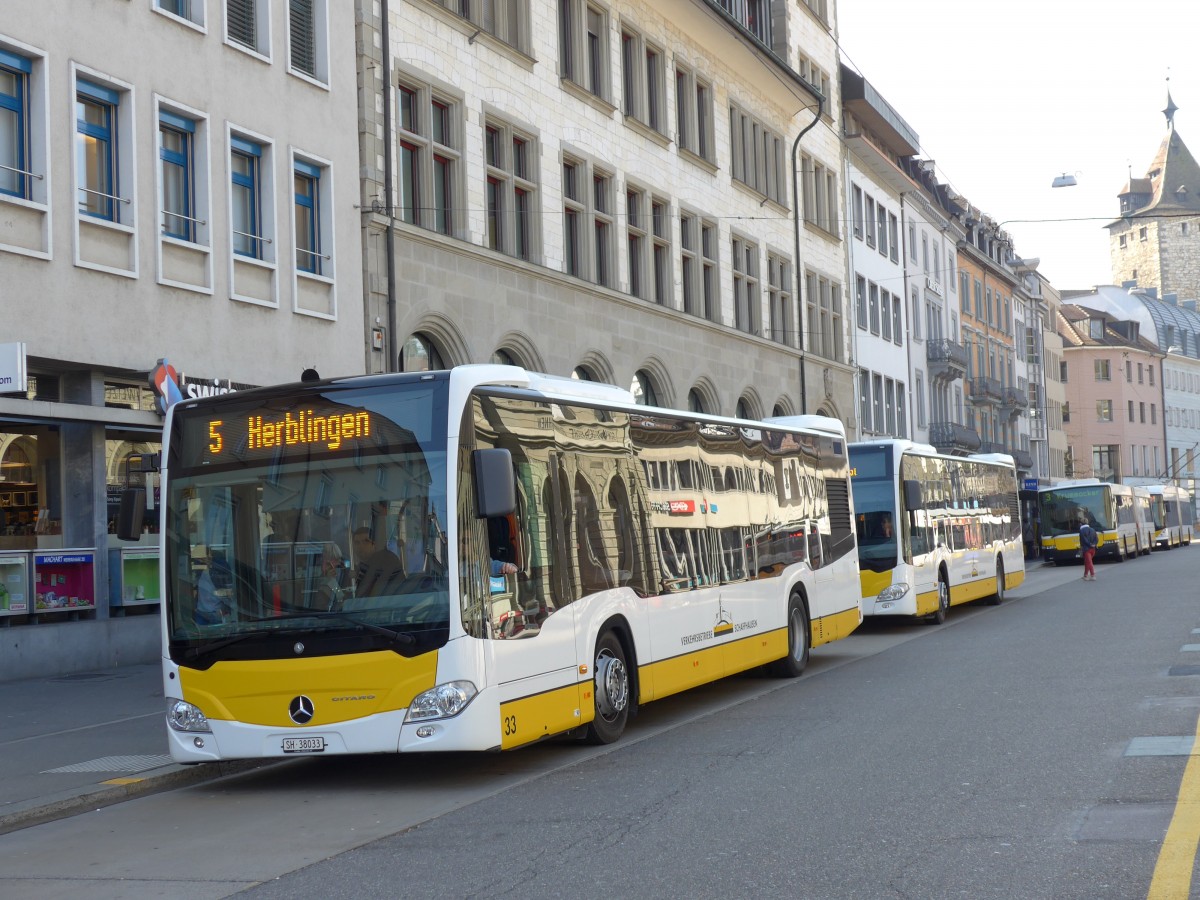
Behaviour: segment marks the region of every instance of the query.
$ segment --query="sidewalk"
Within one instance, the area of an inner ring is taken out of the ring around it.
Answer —
[[[94,672],[0,683],[0,834],[107,805],[139,795],[215,778],[246,768],[246,763],[188,766],[175,765],[167,754],[161,668],[156,664],[123,667]]]

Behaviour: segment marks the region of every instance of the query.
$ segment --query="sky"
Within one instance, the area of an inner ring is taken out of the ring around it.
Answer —
[[[1012,235],[1017,256],[1041,259],[1038,269],[1058,289],[1085,289],[1112,282],[1106,225],[1119,214],[1117,195],[1130,177],[1144,177],[1166,132],[1167,87],[1177,107],[1174,126],[1193,154],[1200,156],[1200,53],[1195,49],[1200,10],[1189,0],[1138,0],[1132,3],[1109,0],[1010,0],[1000,5],[952,0],[837,0],[842,60],[861,73],[919,136],[923,158],[935,160],[938,176]],[[1066,173],[1078,179],[1075,187],[1051,188],[1054,177]]]

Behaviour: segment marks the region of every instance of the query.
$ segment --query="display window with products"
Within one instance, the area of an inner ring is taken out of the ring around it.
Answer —
[[[50,533],[50,518],[47,508],[49,497],[47,478],[56,475],[57,467],[48,477],[46,462],[48,457],[56,457],[57,437],[50,429],[35,426],[23,427],[21,431],[3,429],[9,427],[0,422],[0,549],[34,549],[37,543],[31,538],[38,533]]]
[[[28,553],[0,552],[0,617],[22,616],[29,614],[29,568],[30,562]],[[4,617],[3,624],[7,625],[10,620]]]
[[[35,602],[34,611],[38,613],[63,612],[94,609],[96,604],[95,575],[95,552],[90,550],[65,550],[51,553],[33,553]]]

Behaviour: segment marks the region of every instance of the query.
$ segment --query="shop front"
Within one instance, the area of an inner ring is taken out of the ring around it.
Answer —
[[[29,373],[20,391],[0,394],[0,632],[5,635],[6,652],[0,655],[0,681],[67,673],[156,660],[159,655],[160,566],[157,458],[161,451],[163,403],[149,381],[135,377],[125,379],[94,372],[48,373]],[[138,541],[120,541],[115,534],[121,491],[132,486],[143,487],[147,502],[142,533]],[[212,380],[190,383],[176,375],[177,397],[240,387]]]

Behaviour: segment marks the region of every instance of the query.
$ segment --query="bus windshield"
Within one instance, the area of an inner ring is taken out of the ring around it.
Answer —
[[[851,447],[851,460],[855,473],[852,481],[860,570],[886,571],[895,567],[897,563],[896,508],[896,485],[891,475],[892,465],[891,449],[881,447]]]
[[[1100,531],[1109,530],[1115,527],[1109,516],[1109,486],[1097,484],[1042,491],[1040,499],[1042,535],[1050,537],[1078,533],[1082,519],[1086,519],[1092,527]]]
[[[446,543],[446,380],[414,380],[381,387],[357,388],[354,381],[315,392],[256,392],[244,399],[182,405],[175,410],[168,454],[167,621],[170,654],[173,660],[202,668],[220,659],[255,659],[389,649],[409,656],[442,645],[448,637],[449,615]]]

